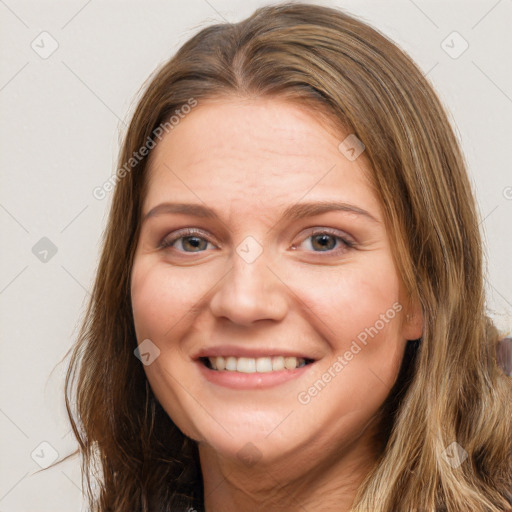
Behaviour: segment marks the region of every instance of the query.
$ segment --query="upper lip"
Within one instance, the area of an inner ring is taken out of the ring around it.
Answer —
[[[254,358],[280,356],[289,357],[294,357],[314,360],[314,358],[301,351],[296,350],[273,348],[252,348],[245,346],[222,345],[203,348],[196,353],[193,357],[193,359],[198,359],[208,357],[216,357],[220,356],[227,357],[231,356],[236,357],[243,357]]]

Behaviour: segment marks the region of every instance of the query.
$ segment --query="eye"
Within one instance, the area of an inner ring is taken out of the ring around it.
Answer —
[[[209,244],[215,247],[204,235],[202,232],[194,229],[187,228],[178,231],[167,237],[160,243],[159,247],[160,249],[172,247],[177,248],[179,252],[193,252],[191,253],[203,252],[207,249]]]
[[[324,228],[309,231],[311,234],[305,238],[301,244],[292,246],[292,250],[299,248],[303,248],[304,244],[309,245],[305,250],[313,250],[313,252],[322,252],[335,254],[349,250],[355,246],[355,242],[345,235],[337,231]],[[210,242],[207,235],[200,230],[189,228],[185,228],[174,233],[163,239],[159,246],[159,249],[174,247],[178,252],[193,253],[203,252],[209,248],[217,248],[214,244]],[[311,242],[306,244],[307,240]]]
[[[303,246],[305,242],[310,241],[307,245],[309,245],[313,252],[325,252],[335,254],[346,251],[354,247],[355,243],[345,235],[325,228],[313,230],[303,241],[299,246]],[[298,246],[294,244],[291,250],[296,250]]]

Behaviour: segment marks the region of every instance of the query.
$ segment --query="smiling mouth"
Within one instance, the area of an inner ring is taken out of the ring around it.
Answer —
[[[311,359],[307,359],[298,357],[293,357],[277,356],[252,358],[248,357],[220,356],[214,357],[200,357],[199,360],[209,369],[215,371],[223,371],[245,373],[266,373],[287,370],[294,370],[315,362]]]

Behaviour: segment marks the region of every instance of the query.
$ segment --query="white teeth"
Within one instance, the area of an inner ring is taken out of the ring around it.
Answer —
[[[225,363],[225,368],[223,369],[230,371],[236,371],[237,369],[237,359],[234,357],[227,357]]]
[[[258,373],[270,372],[273,370],[272,359],[271,357],[264,357],[256,359],[256,369]]]
[[[235,371],[243,373],[265,373],[273,371],[278,371],[286,369],[291,370],[304,366],[306,362],[304,358],[278,356],[254,358],[242,357],[238,358],[231,356],[226,357],[220,356],[208,358],[212,369],[219,371]]]
[[[284,361],[284,357],[280,356],[276,357],[275,356],[272,360],[272,364],[273,370],[281,370],[285,369]]]
[[[284,360],[284,365],[286,369],[293,369],[297,367],[297,358],[293,357],[285,357]]]
[[[237,368],[236,368],[238,372],[247,373],[252,373],[256,372],[256,360],[251,358],[250,358],[240,357],[242,358],[238,358],[237,363]]]

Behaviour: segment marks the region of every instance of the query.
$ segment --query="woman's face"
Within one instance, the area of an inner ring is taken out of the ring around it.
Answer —
[[[131,292],[136,333],[144,368],[155,395],[178,427],[212,453],[244,462],[311,459],[350,449],[363,434],[396,380],[406,341],[421,336],[421,314],[409,307],[397,273],[379,202],[368,182],[368,163],[353,137],[340,146],[349,133],[337,137],[303,107],[278,99],[256,100],[227,99],[200,103],[153,148],[149,186],[143,205],[143,219],[131,279]]]

